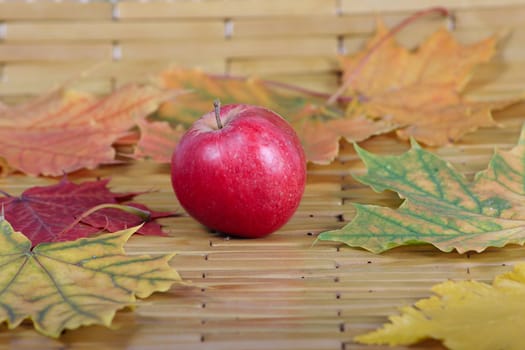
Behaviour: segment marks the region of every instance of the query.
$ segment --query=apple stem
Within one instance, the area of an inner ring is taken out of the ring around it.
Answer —
[[[215,99],[213,103],[214,107],[215,114],[217,125],[219,129],[222,129],[223,127],[220,117],[220,112],[221,104],[219,99]]]
[[[399,23],[395,26],[375,43],[361,59],[357,64],[353,71],[348,76],[348,77],[335,93],[327,100],[327,105],[331,105],[338,101],[351,85],[361,70],[369,60],[373,53],[377,52],[378,48],[382,46],[387,40],[396,34],[401,30],[416,20],[430,14],[438,14],[445,17],[449,17],[451,21],[455,21],[452,15],[446,8],[440,7],[434,7],[416,12]]]

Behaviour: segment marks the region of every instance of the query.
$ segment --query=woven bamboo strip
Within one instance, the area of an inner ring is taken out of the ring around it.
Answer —
[[[67,2],[58,2],[45,0],[43,1],[28,2],[22,1],[14,1],[0,2],[0,20],[54,20],[58,19],[63,20],[90,20],[111,19],[113,6],[109,3],[100,1],[84,3],[75,1]]]
[[[375,29],[375,20],[379,15],[388,27],[394,26],[409,15],[412,11],[400,12],[377,11],[373,14],[346,14],[338,16],[320,16],[277,18],[273,17],[260,19],[242,18],[232,20],[233,25],[232,36],[238,37],[289,36],[320,35],[370,35]],[[484,8],[477,8],[467,7],[458,10],[454,9],[453,13],[456,18],[454,29],[459,30],[477,29],[490,30],[496,30],[504,28],[522,30],[524,24],[522,20],[525,11],[524,7],[516,7],[510,14],[506,7]],[[446,19],[436,16],[411,25],[411,28],[418,28],[410,32],[417,32],[422,29],[424,33],[435,29],[437,25],[447,24]],[[425,8],[419,5],[414,8]]]
[[[435,6],[437,5],[454,9],[463,9],[492,8],[505,7],[506,9],[510,9],[514,6],[519,6],[524,4],[521,0],[504,0],[495,2],[490,0],[468,0],[464,1],[448,0],[442,1],[426,0],[420,1],[408,0],[394,1],[396,2],[381,1],[359,2],[351,0],[341,0],[341,9],[343,13],[358,13],[381,12],[415,11],[424,8]]]
[[[337,42],[335,38],[301,38],[295,39],[278,38],[272,39],[259,40],[255,46],[252,40],[246,39],[216,40],[204,41],[187,40],[175,42],[158,42],[152,43],[121,42],[122,56],[124,60],[140,60],[158,58],[164,58],[174,57],[188,59],[195,57],[196,53],[202,57],[230,58],[241,57],[277,57],[282,56],[293,57],[316,56],[334,56],[337,52]]]
[[[336,0],[293,0],[289,1],[273,0],[257,1],[231,0],[215,0],[203,2],[183,1],[185,0],[172,3],[162,2],[148,2],[126,1],[118,2],[117,9],[119,18],[124,19],[167,18],[224,18],[247,17],[284,16],[298,16],[311,15],[336,14]]]
[[[305,57],[300,59],[294,58],[256,58],[246,59],[234,58],[230,60],[228,66],[228,73],[235,75],[255,75],[266,76],[288,74],[320,73],[332,73],[338,68],[335,57]]]
[[[199,68],[207,72],[216,73],[224,73],[226,66],[223,60],[204,60],[198,60],[194,59],[185,61],[181,60],[161,59],[150,61],[106,61],[108,60],[78,61],[61,63],[51,62],[14,62],[5,66],[1,75],[3,80],[0,84],[8,84],[12,83],[23,84],[29,84],[34,81],[34,77],[38,75],[40,84],[46,83],[59,85],[59,84],[72,79],[73,86],[85,80],[114,80],[118,86],[128,82],[146,82],[155,79],[158,74],[174,65],[193,68]]]
[[[6,25],[4,38],[6,42],[13,41],[97,41],[130,40],[138,41],[145,40],[188,39],[198,38],[215,39],[224,39],[224,24],[222,20],[210,20],[212,21],[162,22],[123,22],[111,21],[67,22],[63,21],[57,22],[13,22]]]
[[[28,81],[28,79],[18,80],[11,80],[0,82],[0,95],[7,96],[26,96],[26,100],[29,96],[47,93],[47,92],[61,86],[64,80],[50,78],[49,80],[44,80]],[[88,80],[75,82],[75,84],[70,86],[72,88],[95,94],[106,94],[110,93],[115,89],[111,80],[98,79],[96,80]]]
[[[2,62],[25,61],[37,61],[41,62],[58,61],[93,60],[111,60],[113,56],[111,44],[95,44],[81,43],[79,44],[42,44],[38,45],[32,44],[4,44],[0,45],[0,59]]]

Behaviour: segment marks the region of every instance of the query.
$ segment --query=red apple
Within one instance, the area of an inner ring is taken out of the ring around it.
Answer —
[[[182,138],[173,155],[171,165],[172,186],[181,205],[191,216],[204,225],[219,232],[244,237],[255,238],[267,235],[275,231],[285,224],[295,212],[303,195],[306,179],[306,164],[304,152],[299,139],[292,127],[282,117],[267,109],[256,106],[239,104],[227,105],[222,108],[216,102],[215,111],[205,115],[195,122]]]

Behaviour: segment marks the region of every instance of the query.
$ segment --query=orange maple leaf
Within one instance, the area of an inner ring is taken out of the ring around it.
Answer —
[[[139,158],[148,158],[159,163],[166,163],[170,162],[173,152],[186,130],[183,126],[179,124],[173,129],[167,121],[156,121],[142,120],[137,123],[141,135],[135,147],[134,157]]]
[[[324,105],[328,96],[303,89],[304,88],[248,77],[213,76],[198,70],[174,67],[160,74],[160,85],[172,89],[184,89],[190,92],[179,96],[174,103],[163,103],[155,117],[155,123],[159,123],[159,120],[168,121],[172,128],[167,124],[155,124],[143,123],[139,124],[142,136],[136,151],[136,157],[150,157],[159,162],[169,162],[173,151],[184,130],[200,117],[211,110],[213,100],[219,98],[223,104],[238,103],[257,105],[273,110],[289,121],[297,132],[309,161],[324,164],[328,163],[334,159],[338,152],[340,139],[344,138],[350,142],[362,141],[373,135],[391,131],[397,126],[387,120],[375,121],[365,118],[355,118],[345,117],[343,109]]]
[[[490,111],[504,107],[516,101],[479,102],[467,101],[460,94],[468,82],[475,66],[490,60],[496,51],[496,35],[471,45],[463,46],[456,41],[447,29],[442,28],[433,33],[416,51],[410,51],[400,46],[390,34],[382,21],[378,21],[376,34],[368,43],[364,50],[352,56],[344,56],[340,58],[347,95],[355,97],[360,103],[348,105],[347,115],[352,117],[364,115],[377,119],[387,118],[400,126],[397,133],[400,138],[405,139],[412,137],[426,144],[436,146],[455,141],[468,132],[483,126],[492,126],[496,124]]]
[[[160,103],[174,96],[174,92],[162,90],[151,86],[128,85],[100,99],[88,94],[72,92],[59,89],[23,104],[11,107],[2,105],[0,109],[0,156],[13,168],[31,175],[59,175],[83,168],[93,168],[101,164],[115,163],[115,150],[112,146],[115,141],[128,134],[131,128],[147,115],[155,110]]]
[[[492,110],[502,108],[517,101],[475,102],[466,100],[461,95],[476,65],[490,60],[496,49],[496,35],[475,44],[465,46],[458,43],[446,29],[442,28],[437,31],[414,52],[401,47],[393,38],[394,32],[419,16],[429,13],[438,12],[442,14],[447,12],[437,8],[414,14],[391,31],[379,21],[377,32],[364,50],[352,56],[340,58],[345,82],[340,90],[346,92],[347,98],[333,98],[340,95],[339,91],[331,97],[296,86],[249,77],[234,77],[210,75],[200,71],[175,67],[160,74],[160,86],[191,91],[174,102],[163,104],[156,117],[179,129],[170,131],[168,124],[140,126],[144,142],[137,150],[136,156],[149,156],[161,162],[168,162],[183,129],[211,110],[212,101],[218,97],[223,104],[238,103],[259,105],[274,110],[290,122],[299,135],[308,160],[315,163],[326,164],[333,160],[338,153],[339,141],[342,137],[350,142],[359,142],[372,136],[396,130],[398,136],[404,139],[411,137],[430,145],[441,145],[458,140],[464,134],[481,126],[491,126],[495,124],[491,114]],[[335,99],[339,104],[331,104]],[[346,113],[341,109],[346,106]]]

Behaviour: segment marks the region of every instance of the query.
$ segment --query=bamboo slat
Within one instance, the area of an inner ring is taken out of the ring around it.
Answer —
[[[490,283],[495,275],[510,270],[514,264],[524,261],[525,247],[513,246],[488,250],[481,254],[442,253],[427,245],[395,249],[379,255],[333,243],[314,241],[321,231],[338,228],[354,217],[353,201],[395,207],[402,202],[394,192],[376,193],[351,177],[367,172],[350,143],[342,142],[339,157],[329,165],[308,165],[308,184],[299,209],[290,222],[272,236],[256,240],[237,239],[210,232],[182,211],[171,189],[168,166],[146,161],[75,172],[69,176],[72,181],[94,180],[99,177],[111,177],[110,187],[115,191],[138,192],[154,190],[137,199],[157,210],[178,210],[183,216],[161,220],[168,237],[132,237],[126,248],[129,254],[150,254],[177,253],[171,263],[191,286],[177,286],[138,303],[134,311],[118,312],[112,330],[94,325],[66,332],[57,340],[38,335],[27,322],[13,331],[0,325],[0,349],[224,349],[233,350],[256,349],[377,350],[385,347],[356,345],[351,338],[379,326],[400,307],[431,295],[431,285],[447,280],[473,279]],[[462,43],[476,42],[494,33],[508,31],[495,60],[478,68],[466,90],[469,97],[484,100],[522,96],[524,89],[525,0],[369,1],[337,0],[151,0],[0,1],[0,101],[11,103],[23,101],[74,78],[71,86],[95,93],[107,93],[129,81],[146,81],[174,63],[218,73],[260,76],[330,93],[339,85],[337,54],[356,52],[374,31],[376,14],[381,14],[388,26],[394,25],[411,13],[429,6],[449,6],[456,16],[454,35]],[[525,104],[518,104],[495,114],[500,127],[484,128],[467,135],[454,145],[431,149],[470,179],[479,171],[485,168],[495,148],[507,149],[516,143],[521,126],[525,121]],[[416,22],[396,36],[405,46],[413,47],[446,21],[432,15]],[[375,137],[360,144],[365,149],[378,154],[400,154],[410,147],[391,134]],[[0,179],[0,189],[17,196],[30,186],[56,183],[59,179],[29,177],[17,174]],[[411,347],[395,347],[391,349],[444,349],[438,342],[430,341]]]
[[[12,21],[19,20],[33,20],[42,21],[53,20],[93,20],[108,19],[112,18],[112,13],[113,7],[110,2],[98,1],[89,2],[73,1],[58,2],[52,1],[16,1],[4,1],[0,2],[0,20]]]
[[[438,5],[437,2],[432,0],[415,1],[409,0],[404,0],[392,2],[382,1],[358,2],[350,0],[341,0],[341,9],[343,13],[358,13],[381,12],[414,11],[419,9]],[[504,0],[496,2],[489,0],[470,0],[464,1],[448,0],[438,2],[439,6],[448,7],[452,9],[469,9],[486,8],[491,9],[493,8],[504,7],[510,10],[512,7],[523,5],[522,0]]]
[[[88,60],[98,61],[111,60],[113,56],[113,48],[111,44],[89,44],[85,43],[63,44],[40,44],[10,43],[0,44],[0,59],[3,63],[36,61],[45,62]]]
[[[53,41],[105,41],[130,40],[137,41],[148,40],[185,39],[196,39],[203,38],[220,40],[224,38],[224,24],[222,20],[205,21],[157,22],[138,22],[96,21],[74,22],[56,21],[36,22],[15,22],[9,23],[4,38],[5,42],[13,41],[36,42],[42,41],[46,42]]]
[[[226,59],[230,58],[277,57],[282,57],[335,56],[337,53],[337,40],[334,38],[297,38],[293,39],[283,38],[274,38],[270,39],[260,39],[255,46],[252,39],[228,39],[199,41],[191,40],[163,42],[120,42],[123,60],[137,60],[152,59],[158,57],[162,58],[177,57],[188,59],[195,58],[196,55],[203,57],[213,57]]]
[[[334,15],[338,4],[335,0],[296,0],[286,1],[276,0],[256,1],[234,0],[210,0],[205,2],[183,1],[170,2],[154,1],[143,2],[133,1],[122,1],[117,4],[117,9],[118,17],[123,19],[166,18],[218,18],[255,17],[283,16],[286,17],[292,16],[317,15],[325,14]]]
[[[54,79],[33,81],[26,78],[21,80],[10,80],[0,83],[0,95],[3,95],[7,100],[11,97],[34,95],[45,93],[55,88],[60,87],[63,82],[63,80]],[[77,82],[69,87],[94,94],[106,93],[105,94],[111,93],[114,89],[114,85],[112,81],[108,79],[106,80],[99,79],[95,80],[86,80]]]

